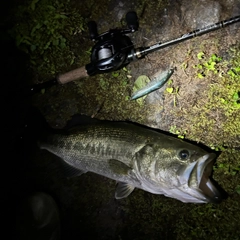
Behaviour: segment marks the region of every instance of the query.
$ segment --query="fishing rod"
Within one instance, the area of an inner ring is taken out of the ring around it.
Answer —
[[[59,75],[53,79],[40,84],[36,84],[26,89],[25,93],[28,95],[38,92],[44,88],[48,88],[54,85],[63,84],[86,77],[108,72],[116,71],[124,67],[133,61],[144,58],[147,54],[152,53],[161,49],[184,41],[219,29],[235,23],[240,22],[240,15],[193,31],[185,34],[175,39],[164,42],[163,43],[159,42],[147,47],[134,48],[134,46],[130,38],[126,34],[133,33],[138,30],[139,24],[136,12],[132,11],[126,14],[127,28],[123,29],[115,28],[117,29],[112,29],[99,35],[96,22],[92,21],[88,23],[88,26],[91,40],[95,43],[91,52],[90,62],[84,66]]]

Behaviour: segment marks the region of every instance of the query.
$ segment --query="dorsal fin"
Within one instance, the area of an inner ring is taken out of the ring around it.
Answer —
[[[71,119],[68,121],[67,122],[67,123],[64,128],[65,129],[69,129],[79,125],[83,125],[95,123],[99,121],[100,121],[100,120],[93,118],[92,118],[88,116],[79,114],[74,114],[76,115],[73,115]]]

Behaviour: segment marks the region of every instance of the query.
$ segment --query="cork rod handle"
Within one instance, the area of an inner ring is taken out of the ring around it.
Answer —
[[[63,74],[61,74],[56,78],[58,83],[61,84],[65,84],[69,82],[89,76],[86,70],[84,65],[83,67],[82,67],[75,69]]]

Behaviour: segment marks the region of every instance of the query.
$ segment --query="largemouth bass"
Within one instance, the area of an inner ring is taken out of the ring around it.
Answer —
[[[118,183],[115,193],[115,198],[120,199],[126,197],[136,188],[144,190],[154,194],[163,194],[168,197],[174,198],[187,203],[198,203],[217,202],[221,200],[221,195],[215,183],[211,178],[212,169],[216,155],[208,152],[198,146],[160,132],[154,129],[151,129],[131,123],[123,122],[102,121],[98,120],[87,123],[69,129],[64,133],[51,134],[39,143],[40,149],[45,149],[61,158],[73,176],[88,172],[92,172],[117,181]]]

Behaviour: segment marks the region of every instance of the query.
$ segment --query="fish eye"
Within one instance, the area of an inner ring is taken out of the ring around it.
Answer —
[[[190,155],[189,151],[184,149],[185,150],[182,150],[179,152],[178,157],[182,160],[187,160],[188,159]]]

